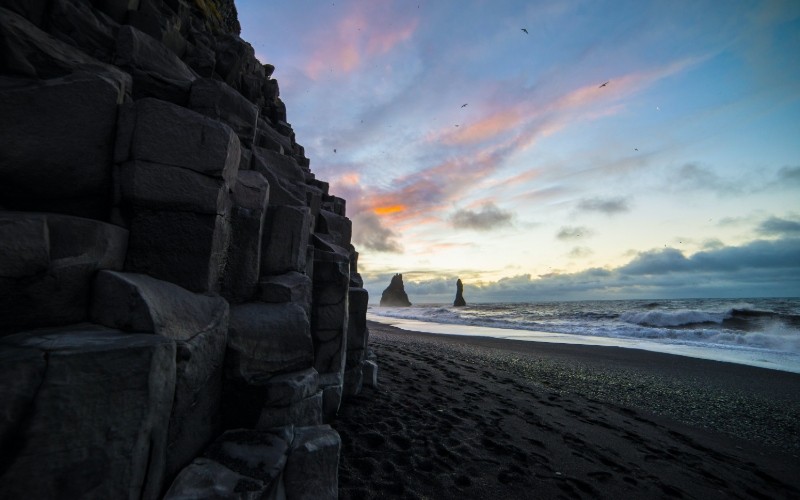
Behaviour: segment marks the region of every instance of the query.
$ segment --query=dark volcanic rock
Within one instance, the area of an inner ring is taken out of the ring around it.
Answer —
[[[176,285],[139,274],[100,271],[95,278],[92,320],[106,326],[130,332],[151,332],[176,341],[177,350],[175,392],[169,427],[166,467],[167,476],[172,476],[201,452],[212,441],[219,429],[222,369],[226,347],[229,313],[228,303],[221,298],[190,293]]]
[[[383,291],[380,303],[380,306],[402,306],[406,307],[412,305],[409,300],[404,288],[402,277],[402,274],[395,274],[393,277],[389,286]]]
[[[123,26],[118,33],[115,63],[133,76],[133,94],[135,98],[146,97],[154,97],[179,104],[185,104],[188,100],[191,87],[197,76],[191,68],[185,64],[171,51],[157,40],[146,34],[130,26]]]
[[[120,227],[94,220],[55,214],[0,211],[0,335],[37,327],[76,323],[87,320],[91,285],[94,274],[101,269],[122,269],[128,242],[128,231]]]
[[[337,473],[341,443],[341,439],[335,430],[327,426],[321,426],[296,428],[284,475],[287,498],[318,499],[337,499]]]
[[[292,498],[336,498],[339,436],[323,423],[335,417],[344,395],[357,395],[363,385],[376,385],[377,366],[367,344],[366,312],[369,296],[356,269],[357,257],[345,200],[332,195],[328,182],[316,178],[289,122],[272,66],[259,62],[251,45],[240,38],[234,0],[0,0],[0,247],[0,498]]]
[[[463,286],[462,282],[459,278],[456,285],[457,288],[455,300],[453,305],[456,307],[462,307],[467,305],[463,297]]]
[[[46,80],[34,80],[0,77],[0,132],[4,146],[0,148],[0,198],[4,207],[22,210],[44,210],[102,219],[107,215],[113,151],[114,131],[117,118],[117,110],[124,97],[126,81],[115,72],[84,73]]]
[[[3,449],[4,469],[0,475],[0,498],[156,498],[161,488],[167,448],[167,432],[175,385],[175,343],[169,339],[153,334],[132,334],[88,324],[21,333],[0,339],[0,349],[39,350],[42,356],[35,358],[36,363],[47,362],[42,381],[26,399],[33,402],[24,414],[17,443]]]
[[[264,380],[276,374],[309,368],[313,363],[313,347],[308,319],[304,311],[299,305],[291,303],[276,304],[248,303],[231,308],[230,328],[228,342],[228,352],[226,356],[226,368],[230,379],[246,382],[257,385],[260,380]]]
[[[196,459],[180,473],[164,497],[165,500],[183,500],[204,498],[249,499],[259,499],[286,498],[284,490],[282,472],[286,465],[290,444],[293,439],[293,431],[290,427],[269,432],[240,429],[228,431],[219,437],[206,452],[204,456]]]
[[[269,185],[262,175],[254,171],[239,171],[237,182],[232,194],[231,236],[222,286],[222,295],[231,302],[240,302],[253,298],[260,275],[263,225],[269,193]]]

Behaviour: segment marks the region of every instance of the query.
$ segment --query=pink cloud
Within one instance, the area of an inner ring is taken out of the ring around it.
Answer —
[[[481,108],[477,105],[478,117],[474,122],[462,125],[463,129],[455,131],[450,126],[426,138],[426,143],[453,146],[453,155],[418,171],[395,178],[389,187],[368,186],[361,177],[345,174],[340,178],[348,200],[350,213],[369,212],[384,226],[399,231],[442,222],[455,203],[459,202],[469,193],[479,189],[485,193],[480,202],[494,202],[493,194],[500,191],[501,186],[522,185],[535,180],[541,171],[529,171],[495,183],[488,181],[491,175],[503,167],[509,157],[529,147],[541,138],[554,133],[579,121],[594,120],[620,113],[624,110],[624,99],[661,79],[681,71],[698,61],[687,59],[658,68],[614,77],[607,87],[599,88],[595,83],[576,88],[546,102],[539,102],[536,95],[517,95],[512,102],[481,113]],[[560,186],[541,186],[513,196],[515,200],[550,200],[564,194]]]
[[[376,32],[371,32],[367,41],[366,46],[368,55],[377,55],[386,53],[390,51],[397,45],[409,39],[414,33],[418,25],[418,19],[413,19],[404,25],[400,26],[393,30],[380,31]]]
[[[444,142],[448,144],[473,144],[496,136],[517,128],[524,119],[519,108],[515,107],[509,109],[505,109],[495,113],[472,124],[461,127],[460,131],[449,135],[448,137],[444,138]]]
[[[613,78],[604,88],[595,83],[582,86],[547,101],[528,91],[510,88],[499,90],[511,98],[508,102],[494,106],[473,122],[467,120],[454,129],[448,125],[428,135],[425,141],[455,146],[478,144],[512,135],[516,136],[516,148],[523,149],[530,146],[538,138],[553,134],[575,121],[593,120],[621,113],[626,108],[619,101],[651,85],[657,81],[682,71],[708,57],[703,56],[679,60],[664,66],[630,73]]]
[[[411,38],[419,24],[416,18],[396,24],[395,16],[390,12],[373,9],[364,10],[355,8],[335,24],[333,29],[323,33],[311,42],[314,46],[310,58],[304,66],[307,76],[316,81],[326,73],[337,74],[348,74],[363,66],[370,58],[388,53],[398,45]]]

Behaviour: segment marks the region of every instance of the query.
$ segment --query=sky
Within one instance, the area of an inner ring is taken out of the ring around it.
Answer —
[[[800,296],[800,1],[671,1],[337,0],[236,1],[244,39],[252,44],[260,61],[273,65],[289,120],[317,178],[330,182],[330,193],[345,198],[362,276],[375,304],[394,273],[402,273],[411,303],[448,303],[454,299],[456,278],[463,280],[466,302],[503,302],[646,298]]]

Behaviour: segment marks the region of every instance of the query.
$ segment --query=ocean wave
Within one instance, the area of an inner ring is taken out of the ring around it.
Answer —
[[[434,306],[414,306],[406,308],[370,308],[370,312],[378,316],[435,323],[506,329],[520,332],[529,331],[623,339],[638,339],[676,345],[698,346],[725,349],[755,349],[800,354],[800,317],[797,306],[770,311],[773,307],[758,308],[749,304],[733,303],[721,304],[709,301],[694,307],[678,308],[683,304],[665,301],[660,303],[662,308],[651,308],[654,303],[640,303],[578,304],[574,303],[552,304],[522,304],[502,308],[497,305],[478,305],[462,308],[438,305]]]
[[[752,347],[762,349],[800,354],[800,335],[798,331],[779,323],[775,323],[760,331],[744,333],[736,332],[718,332],[713,335],[709,336],[708,340],[715,344],[730,345],[744,347]]]
[[[800,354],[800,331],[779,323],[775,323],[761,330],[748,332],[725,329],[719,329],[715,327],[704,328],[686,329],[643,327],[632,326],[607,329],[603,331],[594,331],[594,335],[622,339],[638,339],[674,345],[694,346],[727,350],[752,349],[796,354]],[[588,331],[583,335],[589,335]]]
[[[762,330],[771,323],[779,323],[796,328],[800,326],[800,316],[740,307],[733,307],[722,311],[717,312],[705,310],[684,309],[669,311],[660,310],[640,311],[629,311],[620,315],[620,320],[633,324],[654,327],[686,327],[716,324],[730,329],[747,331]]]
[[[646,326],[661,327],[673,327],[704,324],[709,323],[722,324],[724,320],[732,316],[731,311],[719,312],[712,312],[700,310],[679,310],[673,311],[652,310],[648,311],[636,311],[626,312],[619,316],[621,320],[628,323]]]

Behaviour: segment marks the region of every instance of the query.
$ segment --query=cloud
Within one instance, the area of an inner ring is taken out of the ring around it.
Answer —
[[[400,23],[396,16],[384,9],[376,8],[359,9],[354,9],[332,26],[316,31],[317,37],[311,40],[314,46],[304,68],[306,75],[313,80],[317,80],[325,74],[339,75],[351,73],[364,66],[366,61],[376,56],[380,56],[389,52],[401,43],[411,38],[418,26],[417,17]]]
[[[471,144],[476,143],[493,138],[499,135],[513,130],[517,128],[524,118],[518,108],[511,108],[502,110],[480,119],[476,122],[460,128],[461,129],[449,134],[444,138],[444,142],[452,145]]]
[[[630,208],[626,199],[620,197],[612,198],[603,198],[597,197],[595,198],[579,200],[578,207],[579,211],[594,212],[599,212],[608,215],[613,215],[629,211]]]
[[[492,203],[488,203],[479,210],[475,211],[464,209],[456,211],[450,218],[454,227],[458,229],[472,229],[480,231],[488,231],[507,226],[511,223],[512,213],[500,209]]]
[[[397,235],[390,229],[384,226],[378,216],[372,213],[363,211],[352,216],[353,222],[353,232],[352,239],[355,244],[362,247],[380,252],[399,253],[403,252],[402,246],[397,241]]]
[[[557,239],[565,241],[572,240],[589,236],[592,234],[592,230],[586,227],[582,226],[565,226],[560,228],[556,235]]]
[[[525,149],[542,137],[548,136],[572,124],[584,121],[590,121],[618,114],[626,108],[618,102],[623,102],[661,80],[687,69],[704,60],[709,56],[683,58],[661,66],[620,75],[613,79],[613,84],[606,88],[599,88],[595,82],[565,90],[561,81],[552,81],[559,87],[547,89],[545,85],[525,86],[515,79],[484,89],[484,93],[504,96],[487,106],[470,108],[478,110],[478,116],[472,115],[468,124],[461,118],[446,121],[440,130],[427,135],[427,142],[457,146],[483,143],[492,140],[500,140],[513,144],[515,150]],[[459,123],[459,128],[453,128],[453,123]]]
[[[661,274],[678,271],[687,271],[690,267],[690,262],[681,251],[667,247],[666,249],[649,251],[638,254],[632,261],[618,269],[621,274],[637,276],[638,275],[646,275]]]
[[[617,269],[620,274],[632,276],[683,273],[734,272],[749,269],[800,268],[800,239],[788,239],[784,240],[757,240],[741,246],[730,246],[698,252],[687,258],[678,250],[670,248],[640,253],[631,262]]]
[[[679,191],[686,190],[705,190],[712,191],[723,195],[738,194],[742,192],[742,186],[746,184],[737,180],[723,178],[707,167],[699,165],[695,163],[686,163],[670,175],[670,182],[675,190]]]
[[[382,207],[404,206],[405,210],[386,215],[396,222],[413,222],[418,224],[425,220],[437,220],[437,214],[447,209],[449,205],[463,198],[464,192],[473,188],[492,173],[496,171],[512,150],[505,145],[494,145],[470,154],[445,159],[430,166],[393,179],[388,187],[380,186],[364,189],[363,207],[373,211]],[[502,218],[505,213],[496,208],[484,213],[480,210],[477,214],[486,218]],[[473,219],[468,216],[465,220]]]
[[[790,236],[800,236],[800,222],[796,221],[778,218],[773,216],[765,220],[757,227],[757,231],[762,234],[769,235],[774,235],[787,237]]]
[[[796,184],[800,185],[800,166],[788,167],[790,166],[783,166],[777,173],[777,180],[781,185],[792,184]]]
[[[567,254],[571,258],[582,258],[587,257],[593,254],[593,252],[590,248],[586,247],[575,247]]]
[[[712,191],[721,196],[739,195],[745,193],[757,193],[767,190],[793,188],[800,185],[800,166],[791,167],[785,166],[773,172],[753,172],[735,177],[727,177],[717,174],[712,168],[691,162],[685,164],[668,175],[668,181],[673,191],[698,190]]]
[[[374,110],[376,120],[391,114],[398,117],[394,125],[403,125],[402,141],[368,161],[360,161],[364,180],[362,201],[350,214],[361,210],[378,211],[385,225],[390,221],[394,230],[399,233],[412,226],[417,227],[429,222],[442,222],[451,206],[478,191],[486,193],[487,189],[500,190],[503,186],[492,184],[493,175],[509,166],[509,161],[540,139],[574,123],[593,120],[619,112],[618,102],[689,65],[694,60],[684,60],[664,66],[620,76],[615,80],[613,92],[598,88],[594,83],[565,89],[546,83],[531,86],[517,79],[476,85],[487,98],[471,100],[468,108],[459,108],[468,97],[444,111],[443,104],[419,98],[418,87],[430,81],[437,70],[421,73],[422,82],[418,82]],[[509,200],[528,203],[558,196],[565,188],[552,183],[532,189],[521,185]],[[586,208],[609,214],[620,213],[628,208],[627,199],[587,200]],[[486,218],[492,220],[496,214],[479,212],[461,214],[450,222],[463,223],[475,229],[493,226],[480,223]],[[436,112],[439,120],[420,130],[411,124],[423,110],[419,103],[424,101],[426,113]],[[404,160],[394,162],[395,167],[384,168],[378,176],[366,175],[372,165],[383,164],[402,155]],[[541,173],[527,172],[517,177],[531,183]],[[363,131],[351,138],[363,144]],[[397,138],[396,128],[383,135]],[[386,172],[400,172],[390,179]],[[419,144],[417,148],[406,149],[409,144]],[[452,123],[460,123],[462,127],[454,128]],[[386,209],[402,206],[403,210]]]
[[[702,244],[703,248],[708,250],[712,250],[722,248],[725,246],[723,242],[716,238],[709,238],[704,240]]]
[[[676,249],[665,249],[638,253],[629,263],[614,269],[593,268],[575,273],[553,273],[536,277],[526,274],[509,277],[492,282],[465,282],[465,295],[475,302],[526,301],[543,300],[579,300],[617,298],[721,297],[800,296],[800,237],[776,240],[758,240],[739,246],[728,246],[701,252],[688,256]],[[425,285],[421,282],[415,285],[418,291],[411,299],[413,303],[445,302],[451,299],[449,292],[438,294],[424,295]]]
[[[735,196],[743,194],[759,193],[770,190],[793,189],[800,185],[800,166],[783,166],[776,171],[758,170],[753,171],[733,177],[720,175],[711,167],[694,162],[689,162],[667,174],[668,184],[674,192],[689,191],[709,191],[721,196]]]

